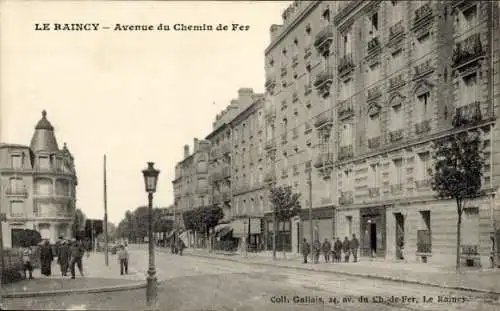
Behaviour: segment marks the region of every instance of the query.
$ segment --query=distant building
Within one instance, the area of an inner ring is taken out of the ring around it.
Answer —
[[[6,216],[6,221],[2,223],[2,233],[5,247],[14,247],[19,246],[19,232],[25,229],[33,229],[39,231],[43,238],[55,242],[59,236],[69,237],[72,235],[71,228],[75,210],[77,178],[74,165],[74,158],[65,144],[59,149],[54,133],[54,128],[46,117],[46,112],[42,111],[42,118],[37,124],[29,147],[24,145],[10,144],[0,144],[0,196],[1,212]]]

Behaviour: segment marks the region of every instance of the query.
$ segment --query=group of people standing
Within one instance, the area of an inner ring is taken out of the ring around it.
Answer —
[[[83,266],[82,259],[85,252],[85,248],[82,242],[73,239],[69,240],[61,239],[56,243],[54,249],[47,240],[42,241],[40,248],[39,255],[41,274],[45,276],[51,276],[52,274],[51,268],[55,257],[57,260],[57,264],[59,265],[62,276],[67,276],[68,268],[71,273],[71,279],[75,279],[75,265],[77,266],[81,276],[83,276]],[[32,247],[28,246],[23,249],[23,260],[25,277],[33,280],[33,263],[35,259],[33,254]]]
[[[313,259],[314,263],[319,263],[320,254],[323,253],[325,261],[327,264],[330,260],[333,262],[342,262],[342,253],[344,256],[344,261],[349,262],[350,257],[351,253],[353,256],[354,262],[357,262],[357,257],[359,246],[359,242],[354,233],[351,240],[346,236],[343,242],[339,238],[331,240],[334,241],[333,246],[326,237],[322,244],[317,238],[313,243],[311,247],[305,238],[303,240],[301,250],[304,259],[304,263],[307,263],[307,258],[311,251],[313,252]]]
[[[179,254],[181,257],[183,252],[183,251],[186,247],[186,246],[182,239],[178,238],[174,239],[173,238],[170,244],[171,252],[173,254]]]

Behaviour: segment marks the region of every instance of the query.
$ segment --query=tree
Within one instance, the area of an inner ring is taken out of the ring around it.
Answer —
[[[482,144],[479,132],[474,130],[459,133],[447,136],[434,142],[433,147],[434,171],[431,182],[432,188],[437,194],[439,199],[449,199],[455,201],[458,215],[457,224],[456,265],[457,271],[460,266],[460,253],[461,231],[462,214],[467,201],[479,196],[482,183],[484,160],[482,156]]]
[[[223,219],[224,215],[223,211],[221,207],[216,205],[208,205],[210,206],[205,206],[198,208],[198,213],[200,213],[200,217],[202,228],[202,232],[204,232],[207,238],[210,238],[209,234],[212,229],[219,224],[219,221]],[[211,250],[211,242],[209,247]]]
[[[36,246],[42,240],[39,232],[35,230],[28,229],[24,229],[21,233],[19,238],[21,246],[25,247],[32,246]]]
[[[290,220],[290,219],[298,214],[301,208],[299,198],[300,200],[300,193],[292,193],[291,187],[283,187],[279,186],[270,189],[270,196],[269,196],[275,217],[272,218],[280,222],[283,222],[283,227],[285,224],[285,222]],[[275,220],[273,223],[273,259],[276,260],[276,247],[277,224]],[[283,254],[285,258],[285,254],[284,239],[282,239]]]
[[[80,209],[76,209],[75,212],[73,221],[72,225],[72,229],[73,237],[77,238],[79,234],[85,227],[85,223],[86,217],[84,213]]]

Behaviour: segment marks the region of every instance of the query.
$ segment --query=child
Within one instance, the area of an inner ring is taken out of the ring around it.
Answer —
[[[120,266],[120,274],[123,275],[125,270],[125,274],[128,274],[128,263],[129,255],[127,249],[122,245],[120,245],[120,249],[118,253],[118,259]]]
[[[23,249],[22,258],[23,258],[24,270],[25,278],[27,278],[26,270],[27,271],[29,272],[29,279],[33,279],[32,273],[33,269],[33,267],[31,261],[32,253],[31,248],[28,246]]]

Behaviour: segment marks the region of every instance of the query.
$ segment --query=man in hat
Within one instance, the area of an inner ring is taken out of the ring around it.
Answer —
[[[58,262],[60,266],[62,275],[66,276],[69,265],[69,264],[71,257],[71,251],[67,241],[63,240],[60,245],[59,250]]]
[[[70,248],[70,252],[71,258],[70,262],[71,278],[75,280],[75,263],[78,267],[79,272],[80,270],[80,275],[83,276],[83,273],[82,258],[84,254],[84,249],[82,244],[77,242],[76,239],[72,239]]]

